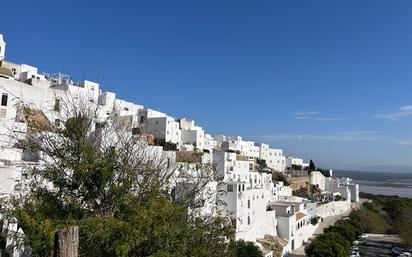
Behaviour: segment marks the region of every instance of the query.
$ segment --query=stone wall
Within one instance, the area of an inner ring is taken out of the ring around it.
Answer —
[[[293,191],[296,190],[300,189],[302,187],[306,187],[306,186],[309,182],[309,177],[298,177],[294,178],[288,178],[288,182],[290,183],[290,187],[291,187]]]

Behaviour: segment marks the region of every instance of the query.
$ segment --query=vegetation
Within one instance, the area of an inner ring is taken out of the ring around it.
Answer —
[[[314,160],[310,160],[310,162],[308,168],[309,174],[313,171],[318,171],[322,173],[325,177],[329,177],[331,176],[330,173],[329,169],[317,168],[316,167],[313,161]]]
[[[204,189],[213,174],[211,167],[198,164],[196,170],[190,173],[176,166],[166,157],[155,158],[146,144],[130,133],[130,128],[114,115],[97,127],[94,120],[95,112],[82,106],[70,108],[70,116],[66,118],[62,128],[55,128],[53,133],[33,128],[27,139],[19,143],[26,153],[42,152],[40,163],[25,170],[31,179],[27,194],[15,197],[1,204],[5,220],[16,223],[24,232],[23,236],[15,234],[16,244],[23,246],[35,257],[53,257],[54,239],[55,231],[69,225],[77,225],[80,229],[80,256],[96,257],[101,256],[123,257],[144,256],[158,257],[179,256],[241,256],[247,250],[254,250],[248,245],[236,244],[234,248],[230,246],[233,233],[230,223],[222,219],[198,215],[194,209],[188,210],[193,203],[198,192]],[[175,180],[176,168],[179,168],[179,181],[190,181],[193,185],[190,190],[180,196],[169,187],[171,181]]]
[[[309,169],[309,172],[317,170],[316,169],[316,167],[313,161],[311,159],[309,165],[308,171]]]
[[[285,186],[289,186],[290,184],[287,179],[285,175],[283,173],[279,172],[273,172],[272,175],[272,180],[275,181],[279,181],[283,182]]]
[[[317,171],[321,172],[323,176],[328,177],[332,176],[330,174],[330,170],[328,169],[318,168]]]
[[[236,257],[263,257],[263,254],[259,247],[257,246],[252,242],[246,242],[242,240],[241,240],[234,242],[231,246],[231,247],[234,251]]]
[[[370,199],[370,201],[364,204],[362,209],[359,210],[352,213],[352,218],[360,221],[364,230],[369,233],[379,233],[398,234],[406,245],[412,246],[412,203],[412,199],[401,198],[397,196],[389,196],[361,193],[359,197]]]
[[[391,196],[376,195],[361,193],[360,197],[370,199],[371,201],[364,203],[362,208],[352,212],[349,219],[342,219],[335,223],[335,225],[325,229],[324,234],[317,237],[308,245],[304,248],[307,256],[312,257],[338,257],[349,256],[349,250],[352,243],[357,237],[363,233],[379,233],[398,234],[406,245],[412,246],[412,214],[412,200]]]
[[[336,201],[344,201],[347,200],[340,195],[336,195],[334,199]]]
[[[305,251],[308,257],[345,257],[349,256],[349,252],[351,244],[358,236],[362,234],[362,229],[359,223],[355,220],[349,219],[344,220],[340,220],[333,226],[328,227],[324,232],[325,233],[321,235],[312,240],[310,244],[305,247]]]
[[[308,183],[306,183],[306,186],[293,191],[293,196],[296,196],[305,198],[312,199],[316,198],[321,192],[320,188],[316,185],[311,185]]]
[[[315,216],[310,219],[310,223],[314,226],[319,222],[320,217],[319,216]]]

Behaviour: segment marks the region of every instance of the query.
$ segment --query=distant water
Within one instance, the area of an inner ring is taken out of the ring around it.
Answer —
[[[345,177],[351,177],[355,183],[359,184],[360,190],[362,192],[370,193],[374,194],[391,195],[398,195],[399,197],[412,198],[412,174],[388,172],[374,172],[352,171],[334,170],[333,173],[334,176]]]

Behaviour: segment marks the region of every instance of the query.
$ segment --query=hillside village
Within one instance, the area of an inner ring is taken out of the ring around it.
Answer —
[[[314,233],[322,218],[343,213],[350,209],[351,202],[359,202],[359,186],[353,183],[351,179],[334,177],[331,169],[328,174],[310,169],[309,164],[300,158],[286,155],[283,149],[276,148],[264,143],[245,140],[240,136],[211,135],[195,121],[184,118],[177,119],[165,113],[159,112],[142,105],[117,98],[115,92],[103,92],[98,83],[85,80],[79,82],[73,81],[69,75],[40,73],[38,68],[25,64],[14,63],[5,58],[6,43],[0,34],[0,92],[1,96],[0,117],[0,177],[0,194],[2,198],[25,192],[25,184],[30,178],[24,172],[25,166],[41,161],[41,153],[29,154],[17,144],[11,143],[8,136],[18,134],[22,139],[30,134],[33,123],[43,123],[52,130],[63,126],[65,117],[62,113],[64,102],[69,98],[76,103],[85,102],[98,110],[95,125],[96,131],[104,127],[103,119],[113,113],[129,126],[131,135],[139,135],[152,155],[167,156],[168,160],[180,164],[191,164],[204,163],[214,165],[214,181],[209,182],[209,202],[204,201],[194,207],[203,215],[220,215],[229,219],[234,227],[236,239],[254,242],[261,248],[266,257],[283,256],[304,245]],[[30,116],[25,113],[21,103],[30,108]],[[275,180],[277,176],[285,177],[286,181]],[[4,223],[3,229],[7,228],[10,224]],[[14,256],[20,256],[17,248]]]

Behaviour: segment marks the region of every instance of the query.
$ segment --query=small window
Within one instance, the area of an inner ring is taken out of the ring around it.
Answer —
[[[125,107],[124,108],[125,111],[129,111],[129,108]]]
[[[227,191],[229,192],[233,192],[233,185],[227,185]]]
[[[4,94],[6,93],[2,94],[1,105],[2,106],[7,106],[8,98],[8,94]]]
[[[248,199],[248,208],[250,209],[251,204],[250,203],[250,199]]]
[[[56,127],[60,127],[61,122],[60,119],[55,119],[55,125]]]
[[[6,118],[6,109],[0,109],[0,118]]]
[[[59,112],[60,110],[60,99],[55,99],[54,110],[54,111]]]
[[[248,216],[248,225],[250,225],[250,216]]]

